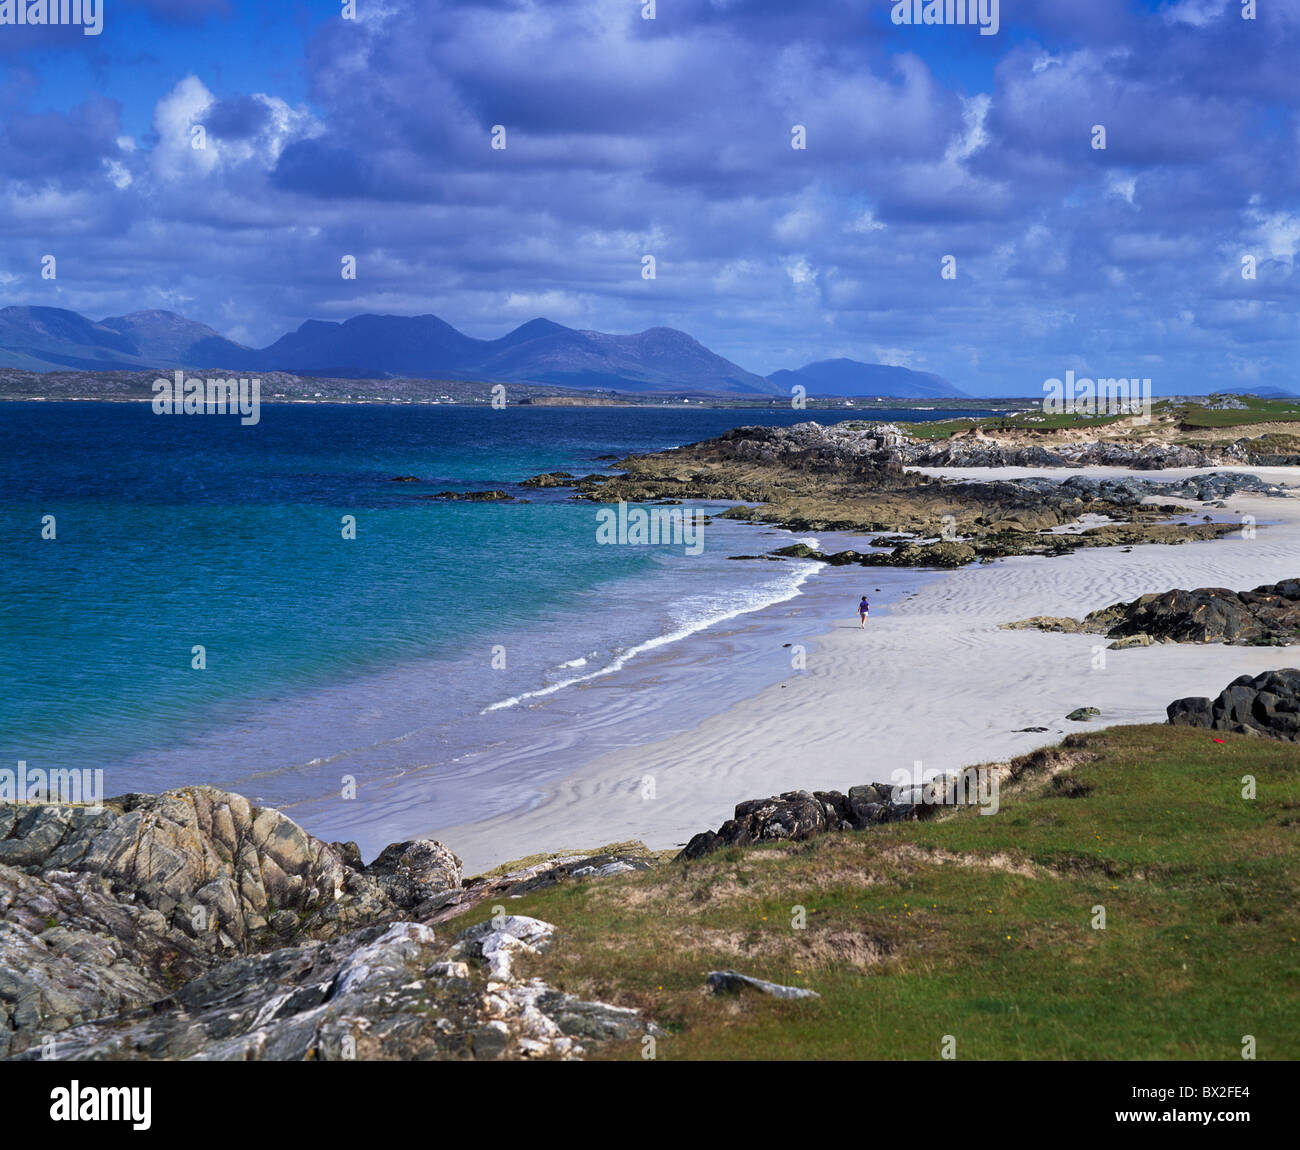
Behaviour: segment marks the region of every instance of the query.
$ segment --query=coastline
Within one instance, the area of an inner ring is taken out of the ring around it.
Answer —
[[[833,573],[841,578],[850,573],[796,559],[778,564],[756,560],[756,575],[814,569],[780,600],[717,620],[681,636],[663,635],[614,656],[609,667],[593,665],[562,673],[568,678],[530,691],[516,706],[504,707],[501,693],[487,698],[474,723],[465,733],[484,741],[461,756],[420,765],[367,783],[364,821],[356,804],[312,799],[271,803],[323,839],[356,840],[367,858],[397,840],[426,836],[433,811],[489,811],[475,820],[444,820],[438,825],[510,824],[519,814],[544,804],[550,787],[561,786],[578,765],[620,756],[657,740],[666,728],[692,729],[771,686],[778,690],[795,645],[813,651],[826,603],[839,599],[839,592],[823,593],[819,584]],[[884,569],[865,573],[858,581],[881,606],[911,593],[934,573]],[[727,522],[731,536],[762,536],[765,551],[809,535]],[[428,679],[428,669],[414,668],[409,684],[390,679],[376,685],[403,695]],[[507,850],[490,852],[484,868],[518,857]],[[248,791],[253,778],[229,784]],[[548,838],[564,839],[562,828]]]
[[[1058,557],[1013,557],[930,577],[903,600],[874,613],[864,634],[851,611],[858,590],[876,586],[877,571],[829,568],[812,581],[807,607],[822,610],[828,626],[808,647],[807,668],[691,727],[657,740],[604,754],[543,787],[540,800],[521,810],[473,823],[429,826],[428,832],[462,856],[468,873],[532,854],[639,838],[652,849],[677,848],[696,832],[724,821],[738,801],[797,788],[828,789],[889,780],[896,769],[946,770],[1008,758],[1060,740],[1066,733],[1124,723],[1164,722],[1167,703],[1182,696],[1215,694],[1241,673],[1255,674],[1296,662],[1289,651],[1272,648],[1170,644],[1107,653],[1104,668],[1092,668],[1099,636],[999,630],[999,624],[1035,615],[1081,616],[1096,608],[1175,587],[1221,586],[1241,590],[1291,576],[1300,548],[1300,501],[1239,494],[1228,499],[1229,513],[1254,515],[1260,525],[1255,538],[1090,549]],[[1023,475],[1157,478],[1150,472],[1091,467],[1066,471],[1051,468],[945,469],[972,480]],[[1161,480],[1218,470],[1239,470],[1289,485],[1300,484],[1300,467],[1183,468],[1158,473]],[[1097,706],[1102,714],[1091,722],[1066,722],[1064,715],[1079,706]],[[1199,513],[1200,504],[1170,500]],[[652,798],[641,797],[653,779]]]

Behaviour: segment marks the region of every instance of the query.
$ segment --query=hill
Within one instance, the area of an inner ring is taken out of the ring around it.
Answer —
[[[965,394],[940,376],[897,366],[866,363],[846,358],[839,358],[810,363],[799,369],[778,371],[768,376],[768,382],[787,394],[794,385],[802,385],[809,396],[886,396],[908,398],[965,398]]]

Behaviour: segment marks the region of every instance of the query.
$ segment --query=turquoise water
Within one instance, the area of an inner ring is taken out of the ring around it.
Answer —
[[[577,748],[583,726],[609,726],[569,686],[604,678],[644,653],[796,595],[816,565],[731,562],[727,556],[757,550],[752,527],[714,520],[702,556],[677,547],[596,546],[594,506],[516,485],[529,475],[558,468],[580,474],[607,468],[612,456],[698,440],[743,423],[799,423],[803,412],[424,406],[268,405],[254,428],[223,417],[157,417],[146,404],[0,403],[4,451],[0,464],[0,761],[26,760],[32,768],[105,768],[107,794],[211,781],[281,806],[304,804],[340,835],[358,821],[374,826],[373,845],[383,845],[381,826],[412,805],[410,790],[379,800],[384,783],[424,771],[446,824],[518,802],[531,748]],[[530,501],[525,504],[461,504],[420,499],[426,493],[500,487]],[[364,818],[332,802],[347,775],[373,798]],[[56,539],[40,537],[45,515],[55,516]],[[356,517],[356,540],[341,537],[347,515]],[[194,646],[205,648],[206,669],[192,667]]]

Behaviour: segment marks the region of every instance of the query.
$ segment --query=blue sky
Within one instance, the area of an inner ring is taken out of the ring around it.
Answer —
[[[151,307],[177,311],[257,347],[310,318],[433,312],[470,334],[492,338],[537,315],[576,327],[621,332],[673,325],[760,374],[838,355],[938,372],[973,394],[1036,394],[1048,376],[1150,376],[1157,391],[1300,386],[1300,0],[1258,0],[1256,20],[1242,20],[1242,0],[1001,0],[996,36],[966,27],[893,25],[890,0],[659,0],[655,20],[641,19],[641,0],[357,0],[355,21],[333,0],[104,0],[104,32],[0,26],[0,303],[61,305],[98,318]],[[44,254],[58,257],[57,280],[40,278]],[[357,279],[340,278],[342,256],[356,256]],[[806,127],[807,149],[790,148],[793,125]],[[495,124],[506,126],[505,150],[489,146]],[[1095,124],[1106,127],[1106,150],[1091,147]],[[955,256],[956,279],[941,278],[943,257]],[[643,255],[656,257],[655,279],[642,278]],[[1254,257],[1257,278],[1242,278],[1243,257]]]

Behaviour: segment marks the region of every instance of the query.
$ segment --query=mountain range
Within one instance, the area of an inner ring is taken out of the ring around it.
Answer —
[[[790,396],[792,385],[801,384],[810,396],[889,395],[903,397],[957,397],[963,394],[940,377],[907,369],[844,359],[823,361],[763,378],[712,352],[684,332],[660,326],[630,336],[575,330],[539,317],[495,340],[469,337],[436,316],[359,315],[342,322],[308,321],[263,349],[252,348],[230,341],[209,326],[167,311],[149,310],[95,321],[67,309],[10,305],[0,310],[0,366],[42,372],[74,369],[91,371],[200,369],[242,373],[280,371],[309,376],[359,379],[397,377],[545,384],[584,389],[605,388],[633,392],[696,392],[737,395]]]

